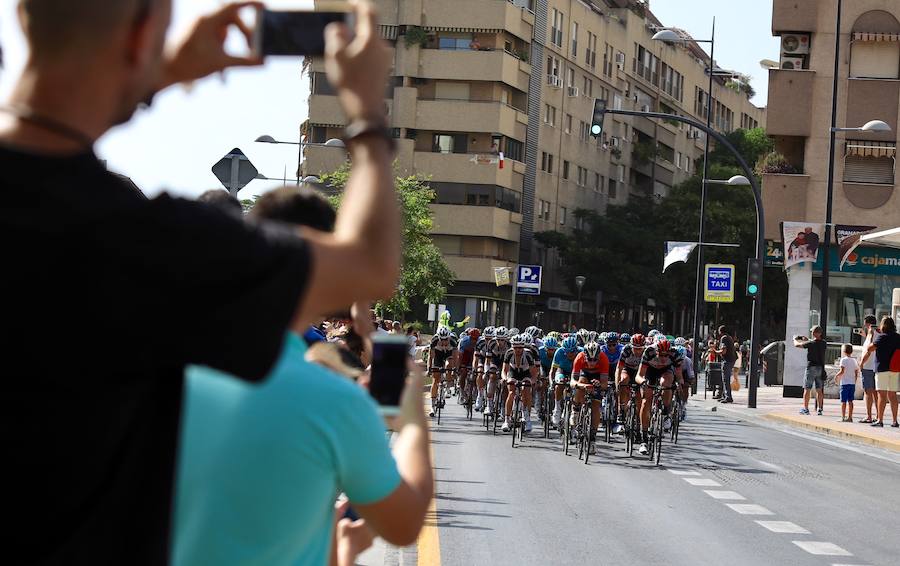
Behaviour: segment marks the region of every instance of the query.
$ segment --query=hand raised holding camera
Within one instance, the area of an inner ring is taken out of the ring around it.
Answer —
[[[354,36],[345,24],[333,23],[326,28],[326,44],[325,67],[329,83],[337,90],[339,99],[349,122],[357,120],[384,120],[386,112],[384,93],[391,64],[390,50],[379,35],[376,11],[369,0],[359,0],[353,3],[357,23]]]

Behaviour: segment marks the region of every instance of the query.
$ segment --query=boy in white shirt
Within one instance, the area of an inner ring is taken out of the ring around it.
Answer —
[[[860,373],[859,365],[856,359],[852,356],[853,348],[851,344],[845,344],[842,349],[844,355],[840,360],[840,369],[835,379],[840,382],[840,396],[841,404],[842,422],[852,422],[853,416],[853,404],[855,393],[855,383]]]

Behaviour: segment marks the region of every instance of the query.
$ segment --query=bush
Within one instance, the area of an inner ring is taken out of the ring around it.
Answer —
[[[418,26],[408,26],[406,30],[405,39],[405,43],[407,47],[411,47],[414,45],[418,45],[424,48],[427,43],[428,37],[424,29]]]
[[[799,173],[796,167],[789,163],[784,155],[774,151],[772,151],[763,158],[757,167],[757,174],[795,174]]]

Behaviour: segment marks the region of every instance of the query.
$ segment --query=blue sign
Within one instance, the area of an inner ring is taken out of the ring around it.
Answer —
[[[842,269],[840,269],[840,250],[832,245],[829,256],[830,270],[836,272],[883,275],[900,275],[900,250],[886,247],[870,247],[860,246],[850,254]],[[818,257],[813,270],[821,273],[824,255],[820,249]]]
[[[706,283],[704,297],[705,302],[719,302],[730,303],[734,301],[734,290],[733,286],[735,269],[734,265],[726,264],[707,264],[705,269],[706,273]]]
[[[541,289],[542,266],[536,265],[519,265],[517,270],[516,283],[516,290],[517,294],[530,295],[540,295]]]

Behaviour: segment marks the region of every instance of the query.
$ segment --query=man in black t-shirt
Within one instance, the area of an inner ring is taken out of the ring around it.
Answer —
[[[722,358],[722,372],[723,392],[718,402],[725,403],[733,403],[731,387],[731,379],[732,373],[737,357],[734,341],[728,331],[727,327],[723,325],[718,328],[718,346],[715,352]]]
[[[104,168],[93,152],[93,143],[114,125],[128,120],[138,104],[169,85],[192,81],[235,65],[255,65],[262,61],[227,55],[222,41],[231,28],[248,32],[237,16],[245,4],[230,5],[199,21],[182,45],[163,54],[171,0],[83,0],[73,9],[71,0],[19,0],[30,53],[23,75],[0,117],[0,164],[5,208],[0,216],[0,237],[5,244],[0,293],[7,299],[0,329],[0,356],[4,364],[3,446],[8,460],[5,511],[12,520],[3,554],[9,564],[166,564],[168,559],[172,486],[185,364],[204,364],[251,381],[263,378],[278,357],[288,325],[362,301],[390,296],[395,290],[400,254],[399,214],[392,182],[392,141],[387,135],[383,92],[391,61],[368,1],[357,8],[357,33],[332,25],[327,34],[326,70],[350,124],[345,142],[354,164],[333,235],[264,225],[253,226],[203,204],[168,197],[145,199]],[[135,147],[134,152],[165,152],[165,148]]]
[[[811,414],[808,407],[812,389],[816,388],[816,404],[817,414],[821,416],[823,412],[825,369],[825,355],[827,344],[824,338],[824,329],[820,326],[815,326],[810,330],[813,336],[812,340],[804,336],[796,336],[793,341],[795,346],[807,350],[807,365],[804,386],[804,406],[799,413],[805,415]]]

